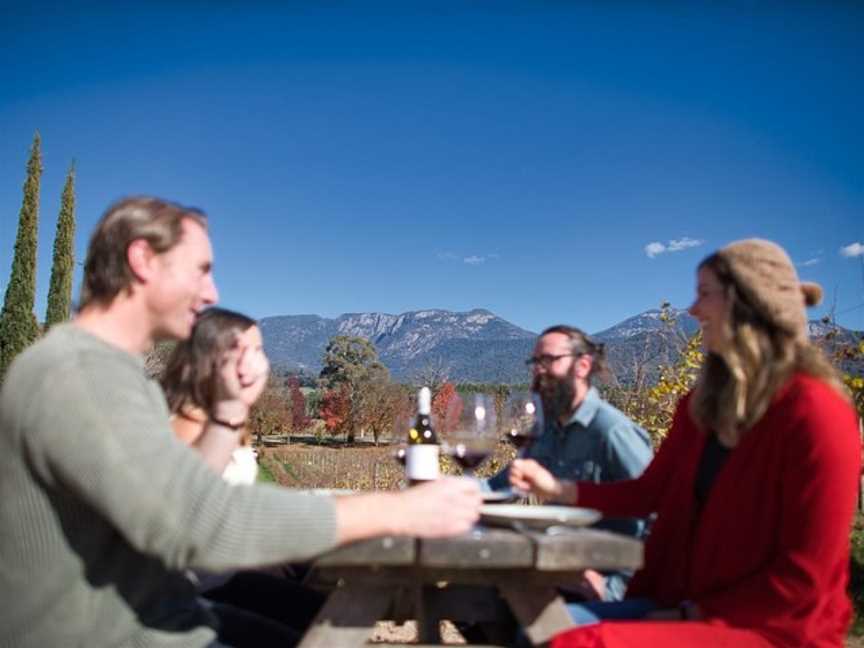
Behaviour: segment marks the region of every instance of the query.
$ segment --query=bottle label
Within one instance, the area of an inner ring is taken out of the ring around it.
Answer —
[[[406,456],[406,475],[409,480],[436,480],[439,476],[439,446],[430,444],[417,444],[408,446]]]

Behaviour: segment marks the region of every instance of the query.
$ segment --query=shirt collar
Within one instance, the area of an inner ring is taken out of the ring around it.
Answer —
[[[592,386],[588,390],[582,402],[573,413],[566,423],[564,428],[574,423],[578,423],[583,427],[589,427],[599,408],[601,401],[599,394],[596,388]]]

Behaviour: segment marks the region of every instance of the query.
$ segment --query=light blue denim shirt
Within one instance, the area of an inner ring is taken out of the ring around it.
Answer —
[[[648,434],[621,412],[601,398],[596,388],[590,387],[583,401],[563,427],[556,421],[547,422],[542,434],[528,450],[524,457],[535,459],[558,478],[597,482],[609,482],[636,478],[643,472],[654,456]],[[641,538],[645,535],[646,527],[644,519],[605,518],[593,526],[600,528]],[[630,574],[621,572],[607,573],[607,600],[621,600]],[[509,466],[488,480],[488,487],[495,491],[509,489]]]

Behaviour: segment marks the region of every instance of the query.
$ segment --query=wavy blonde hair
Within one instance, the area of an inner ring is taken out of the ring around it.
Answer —
[[[806,335],[794,335],[775,326],[747,301],[733,279],[727,262],[716,253],[702,261],[698,269],[707,268],[714,272],[724,289],[729,315],[722,334],[724,341],[722,352],[707,354],[690,403],[690,414],[703,430],[713,430],[724,444],[730,447],[737,445],[743,434],[761,419],[778,391],[795,372],[803,372],[823,381],[849,400],[838,374],[819,348],[812,344]]]

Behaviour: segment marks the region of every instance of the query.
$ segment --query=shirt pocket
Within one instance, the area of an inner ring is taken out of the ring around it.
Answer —
[[[567,469],[570,474],[570,478],[575,480],[597,482],[601,481],[602,473],[602,468],[598,462],[591,459],[571,462]]]

